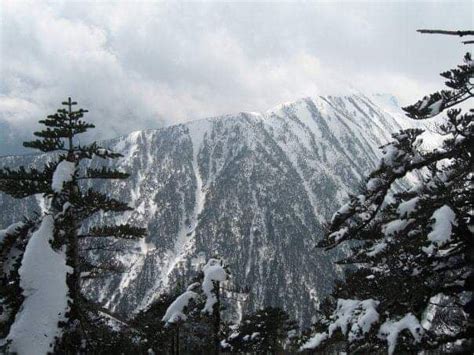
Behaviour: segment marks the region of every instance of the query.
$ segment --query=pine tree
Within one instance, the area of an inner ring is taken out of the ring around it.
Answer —
[[[226,350],[231,350],[231,352],[246,353],[269,353],[274,354],[290,350],[289,346],[292,337],[296,336],[298,326],[296,322],[290,319],[289,315],[280,308],[274,307],[268,307],[259,310],[253,314],[245,316],[237,328],[228,337],[225,342],[227,345]]]
[[[70,269],[67,275],[67,290],[69,302],[68,312],[63,326],[65,334],[57,346],[57,351],[75,351],[79,349],[92,351],[94,332],[94,325],[99,317],[98,307],[82,293],[82,279],[94,277],[104,273],[120,269],[120,265],[112,260],[108,260],[101,263],[92,263],[80,245],[116,238],[134,239],[142,237],[145,233],[144,229],[125,224],[117,225],[91,225],[84,222],[97,213],[118,213],[132,210],[128,205],[92,188],[85,188],[87,181],[97,179],[126,179],[129,174],[104,166],[97,168],[87,167],[86,161],[98,158],[105,160],[120,158],[121,155],[96,144],[80,145],[76,136],[95,127],[82,118],[87,110],[73,108],[78,104],[69,98],[57,112],[40,121],[44,129],[33,134],[39,139],[22,144],[26,147],[36,149],[47,154],[52,159],[41,169],[21,167],[15,170],[6,167],[0,170],[0,191],[17,198],[23,198],[40,194],[51,204],[45,216],[36,215],[25,220],[22,227],[10,232],[1,247],[2,262],[15,253],[16,266],[9,275],[4,275],[2,282],[11,285],[2,294],[4,306],[10,313],[4,329],[9,328],[19,307],[18,301],[13,298],[19,296],[21,278],[18,274],[19,266],[26,262],[23,254],[33,232],[41,227],[48,216],[52,217],[54,225],[51,247],[59,254],[64,251],[67,265]]]
[[[222,328],[223,324],[221,314],[223,308],[221,290],[221,283],[227,280],[230,275],[228,266],[224,264],[223,260],[216,258],[211,258],[203,267],[202,271],[195,281],[190,284],[185,291],[174,300],[170,305],[162,318],[167,327],[174,327],[176,336],[176,346],[177,352],[183,347],[189,352],[193,352],[197,349],[193,348],[195,341],[189,339],[198,336],[205,341],[201,341],[200,350],[206,347],[207,351],[218,354],[221,348]],[[182,347],[180,343],[184,335],[188,338]],[[209,343],[213,345],[207,350]],[[181,332],[185,329],[185,335]]]
[[[130,321],[130,325],[141,332],[142,338],[141,342],[145,343],[147,349],[151,349],[156,352],[173,353],[173,349],[175,348],[174,340],[175,340],[172,327],[166,327],[164,323],[161,320],[169,306],[175,297],[167,293],[163,293],[147,309],[141,311]]]
[[[345,281],[339,282],[327,303],[331,305],[314,327],[315,331],[302,348],[321,351],[337,338],[345,342],[347,352],[369,352],[388,348],[388,352],[440,348],[444,351],[454,350],[473,351],[473,260],[474,256],[473,219],[473,157],[474,109],[464,113],[457,106],[473,97],[474,64],[468,52],[462,65],[441,74],[446,80],[447,89],[436,92],[404,109],[409,117],[419,120],[431,118],[447,110],[445,119],[438,129],[444,140],[441,147],[428,151],[422,148],[421,129],[407,129],[393,135],[394,140],[382,148],[383,156],[379,165],[371,174],[358,193],[351,196],[350,201],[335,213],[328,227],[328,233],[319,246],[330,249],[342,244],[352,246],[352,253],[339,263],[357,265],[356,271],[349,271]],[[422,177],[421,181],[406,189],[406,177],[417,171]]]

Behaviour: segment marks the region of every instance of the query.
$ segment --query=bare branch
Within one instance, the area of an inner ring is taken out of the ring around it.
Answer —
[[[467,36],[474,35],[474,31],[470,30],[462,31],[458,31],[440,30],[422,29],[418,29],[417,32],[425,34],[436,34],[453,35],[462,37],[463,36]]]

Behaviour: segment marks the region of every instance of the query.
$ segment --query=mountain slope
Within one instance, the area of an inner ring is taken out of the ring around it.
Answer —
[[[105,143],[125,156],[118,163],[119,167],[132,173],[130,180],[97,186],[128,202],[136,209],[120,218],[148,227],[149,234],[145,240],[138,242],[124,242],[117,247],[122,250],[118,256],[129,272],[88,283],[89,294],[114,310],[126,313],[147,307],[162,290],[172,289],[178,281],[184,283],[197,272],[205,259],[217,254],[226,259],[232,272],[234,285],[249,286],[252,292],[237,305],[238,312],[254,309],[264,305],[280,305],[306,324],[319,301],[331,288],[333,281],[342,272],[333,263],[338,255],[314,248],[315,242],[323,235],[322,222],[332,214],[343,201],[348,191],[353,191],[361,180],[374,166],[379,156],[378,147],[390,139],[390,134],[409,124],[403,116],[384,110],[377,99],[356,95],[347,97],[324,97],[308,98],[280,106],[265,113],[243,113],[202,120],[155,130],[138,131]],[[42,199],[29,199],[19,203],[0,195],[0,205],[5,212],[0,218],[0,226],[18,219],[21,213],[40,207]],[[3,158],[0,164],[12,166],[41,162],[45,157]],[[106,219],[114,216],[101,216]]]

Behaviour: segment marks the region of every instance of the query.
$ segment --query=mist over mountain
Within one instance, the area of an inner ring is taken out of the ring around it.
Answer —
[[[374,167],[380,155],[378,147],[389,141],[392,133],[412,124],[400,113],[396,99],[388,95],[351,95],[306,98],[279,106],[264,113],[242,113],[205,119],[159,129],[139,131],[105,142],[108,147],[124,155],[115,166],[132,174],[128,180],[108,183],[97,182],[95,186],[112,196],[128,202],[135,210],[119,217],[100,216],[103,220],[126,221],[148,228],[148,236],[142,241],[120,241],[109,254],[123,263],[127,272],[88,282],[88,295],[114,311],[126,314],[147,308],[161,292],[173,290],[177,283],[186,284],[209,257],[220,255],[230,267],[234,289],[249,288],[249,295],[234,295],[238,301],[235,310],[237,315],[268,305],[283,307],[302,323],[308,324],[319,302],[331,289],[335,278],[342,276],[342,269],[333,263],[338,257],[337,253],[314,248],[323,235],[323,224],[344,201],[349,191],[355,191],[365,175]],[[5,195],[0,195],[0,226],[4,227],[20,219],[22,215],[44,208],[44,200],[39,197],[18,202]],[[0,159],[0,166],[40,165],[49,157],[39,156],[13,156]],[[102,162],[94,159],[90,165],[99,166]]]

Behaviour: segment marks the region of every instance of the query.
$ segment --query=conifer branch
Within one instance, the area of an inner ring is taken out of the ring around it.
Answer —
[[[93,227],[87,232],[79,236],[81,238],[87,238],[108,237],[112,237],[124,239],[135,239],[143,237],[146,233],[146,228],[135,227],[128,224],[123,224],[121,225],[105,226],[101,226]]]
[[[85,218],[94,214],[99,211],[110,212],[123,212],[133,210],[129,205],[125,203],[113,198],[111,198],[104,194],[90,189],[83,195],[72,195],[70,198],[70,202],[74,205],[76,210],[81,212]]]
[[[86,173],[84,177],[80,177],[77,179],[127,179],[130,175],[130,174],[113,169],[112,169],[105,167],[100,168],[102,169],[91,168],[87,168]]]

